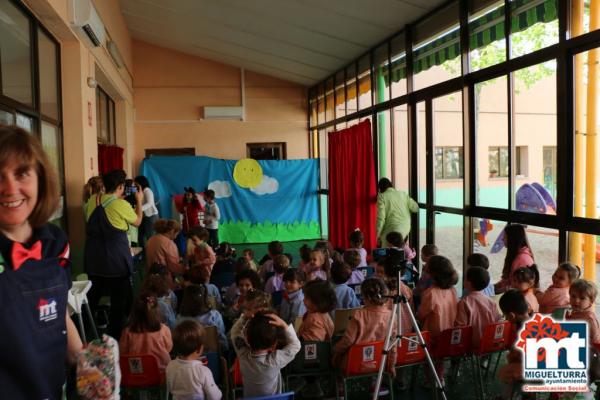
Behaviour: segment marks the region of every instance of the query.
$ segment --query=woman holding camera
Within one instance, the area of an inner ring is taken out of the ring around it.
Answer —
[[[142,190],[143,194],[142,207],[143,215],[141,224],[139,228],[138,235],[139,246],[144,248],[147,241],[154,233],[154,224],[158,219],[159,213],[154,200],[154,195],[149,185],[148,179],[144,176],[139,175],[134,180]]]
[[[102,176],[106,193],[93,195],[85,205],[85,214],[87,222],[84,255],[85,271],[92,282],[92,287],[88,295],[88,299],[91,309],[96,310],[100,297],[107,291],[111,297],[109,319],[108,334],[118,340],[131,306],[132,296],[131,276],[133,272],[133,260],[127,235],[128,225],[139,226],[142,220],[142,193],[139,189],[134,195],[136,204],[135,209],[123,198],[125,189],[126,173],[122,170],[114,170]]]

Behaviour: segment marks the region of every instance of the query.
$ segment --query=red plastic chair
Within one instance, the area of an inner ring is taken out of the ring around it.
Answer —
[[[149,396],[146,393],[159,393],[160,398],[166,398],[165,375],[159,370],[157,360],[154,355],[144,354],[124,354],[120,356],[120,365],[122,377],[121,380],[122,393],[124,398],[145,398]]]
[[[376,376],[382,361],[383,341],[363,343],[353,345],[348,351],[347,362],[342,370],[341,379],[343,383],[343,393],[346,398],[352,398],[348,396],[348,387],[347,382],[353,380]],[[393,386],[391,377],[388,373],[384,373],[384,376],[387,377],[389,388],[391,392],[391,398],[393,398]],[[338,382],[336,379],[336,396],[339,400],[340,391],[338,386]]]
[[[236,358],[231,368],[231,372],[232,390],[233,399],[236,399],[236,392],[243,392],[243,380],[240,367],[239,359]]]
[[[405,367],[423,363],[426,359],[425,353],[422,347],[418,342],[418,337],[416,333],[404,335],[405,336],[398,347],[396,367]],[[423,331],[422,335],[425,342],[426,346],[430,346],[430,335],[428,331]]]
[[[477,375],[478,392],[481,399],[485,398],[484,386],[483,383],[487,378],[492,362],[493,355],[497,353],[497,357],[494,369],[494,375],[498,366],[501,355],[501,353],[509,349],[515,339],[515,334],[512,325],[508,320],[503,322],[495,323],[485,326],[478,349],[473,349],[472,356],[472,366]],[[482,373],[481,368],[481,363],[484,358],[489,358],[489,364],[484,376]]]
[[[443,359],[450,358],[461,358],[470,353],[472,349],[472,326],[463,326],[461,327],[456,327],[444,330],[437,339],[433,354],[433,358]]]

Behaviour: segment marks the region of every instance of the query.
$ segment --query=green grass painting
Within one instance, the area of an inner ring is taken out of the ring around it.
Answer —
[[[267,221],[260,223],[253,223],[246,221],[227,221],[219,224],[219,240],[234,243],[264,243],[276,240],[284,242],[312,239],[317,239],[321,237],[321,231],[319,223],[315,221],[307,222],[279,223],[274,223]]]

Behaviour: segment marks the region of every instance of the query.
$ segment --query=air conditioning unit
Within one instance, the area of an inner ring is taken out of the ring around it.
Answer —
[[[95,47],[101,46],[105,42],[106,36],[106,31],[101,19],[93,5],[91,0],[69,0],[69,16],[71,24],[82,38],[91,45]]]
[[[215,119],[238,120],[244,120],[244,106],[204,106],[204,119]]]

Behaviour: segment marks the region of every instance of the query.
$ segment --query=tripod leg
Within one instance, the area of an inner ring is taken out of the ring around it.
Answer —
[[[391,338],[394,325],[394,320],[396,316],[397,309],[400,305],[398,303],[394,303],[391,319],[390,323],[388,324],[385,342],[384,341],[383,355],[381,360],[381,364],[378,371],[376,383],[372,399],[377,400],[379,392],[381,385],[383,374],[387,364],[388,353],[391,349],[390,343],[395,346],[396,342],[395,340],[392,342]]]

